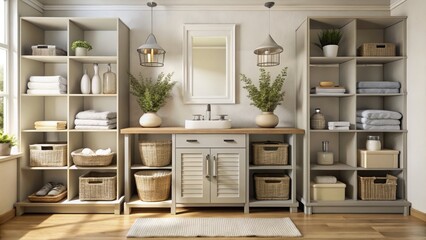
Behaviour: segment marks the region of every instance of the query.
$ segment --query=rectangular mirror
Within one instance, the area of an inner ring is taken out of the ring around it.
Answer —
[[[184,24],[184,30],[183,53],[184,57],[183,82],[183,89],[184,103],[189,104],[231,104],[235,103],[235,24]]]

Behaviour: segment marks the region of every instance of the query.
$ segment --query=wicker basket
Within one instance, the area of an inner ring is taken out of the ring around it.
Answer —
[[[254,174],[255,184],[255,191],[256,199],[261,200],[284,200],[289,199],[289,188],[290,190],[289,184],[290,180],[289,176],[280,174]]]
[[[288,165],[288,144],[284,144],[279,142],[266,142],[262,143],[253,143],[253,165]]]
[[[360,199],[365,200],[396,200],[397,177],[388,174],[386,177],[358,177],[359,181],[359,190],[360,188],[359,195]]]
[[[111,152],[110,154],[102,155],[86,155],[81,153],[82,149],[77,149],[71,153],[71,155],[73,159],[74,164],[78,166],[106,166],[110,165],[113,159],[115,153]]]
[[[394,56],[396,55],[396,51],[395,44],[391,43],[363,43],[358,49],[358,55],[361,56]]]
[[[135,179],[138,193],[140,200],[150,202],[167,200],[170,195],[171,175],[172,175],[171,171],[149,170],[139,171],[134,174]]]
[[[167,140],[167,141],[142,142],[139,143],[139,149],[142,162],[143,165],[151,167],[158,167],[170,165],[171,161],[171,141]]]
[[[30,146],[30,166],[35,167],[52,167],[67,166],[67,144],[34,144]]]
[[[109,172],[90,172],[79,177],[79,196],[80,200],[112,200],[116,199],[116,186],[117,178],[115,173]]]

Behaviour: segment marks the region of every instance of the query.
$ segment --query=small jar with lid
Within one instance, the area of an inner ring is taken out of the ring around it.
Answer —
[[[381,146],[380,137],[378,136],[368,136],[367,138],[366,145],[366,149],[369,151],[377,151],[381,150]]]
[[[315,108],[315,113],[311,116],[310,121],[311,129],[325,129],[326,125],[325,117],[324,116],[321,112],[320,108]]]

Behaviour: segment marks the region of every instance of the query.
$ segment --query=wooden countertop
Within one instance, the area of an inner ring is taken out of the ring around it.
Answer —
[[[21,153],[13,153],[13,154],[6,156],[0,156],[0,163],[8,161],[17,159],[23,156],[23,154]]]
[[[121,134],[304,134],[305,131],[303,129],[293,128],[241,128],[219,129],[187,129],[183,127],[165,127],[153,128],[133,127],[121,129]]]

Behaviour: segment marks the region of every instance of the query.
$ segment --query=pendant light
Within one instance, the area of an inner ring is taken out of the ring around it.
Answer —
[[[166,51],[159,45],[158,45],[155,37],[153,33],[153,8],[157,6],[158,5],[154,2],[149,2],[148,1],[147,6],[151,8],[151,32],[147,38],[144,44],[140,46],[137,50],[139,54],[140,65],[142,66],[151,67],[160,67],[164,66],[164,60]]]
[[[274,6],[275,2],[267,2],[263,5],[269,9],[269,32],[268,36],[264,42],[258,47],[254,50],[254,52],[257,56],[257,66],[261,67],[265,67],[276,66],[280,64],[280,53],[283,52],[283,48],[274,41],[270,34],[270,8]]]

